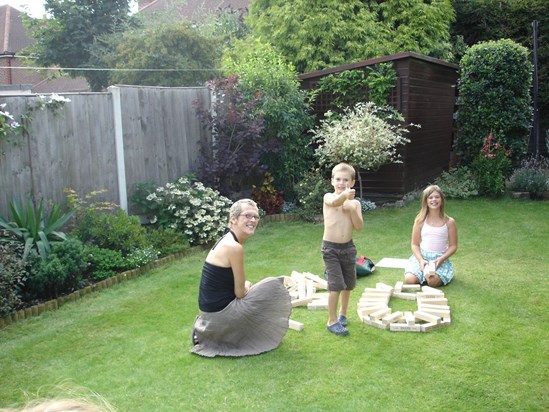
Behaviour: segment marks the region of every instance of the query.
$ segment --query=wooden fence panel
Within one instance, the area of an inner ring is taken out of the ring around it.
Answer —
[[[65,94],[71,101],[56,111],[49,108],[31,111],[32,119],[28,134],[20,138],[22,145],[16,147],[0,140],[0,216],[8,216],[8,203],[15,199],[22,199],[31,194],[37,199],[42,198],[61,204],[66,200],[65,188],[72,188],[81,196],[103,188],[107,192],[93,200],[107,200],[121,205],[116,152],[116,143],[113,93],[109,91],[104,93],[89,93]],[[154,182],[160,185],[196,170],[200,140],[209,138],[209,134],[202,129],[193,104],[195,100],[200,99],[210,104],[209,90],[205,88],[166,88],[119,86],[125,170],[123,180],[129,203],[136,183]],[[38,96],[0,96],[0,103],[7,103],[7,109],[17,118],[40,100]]]

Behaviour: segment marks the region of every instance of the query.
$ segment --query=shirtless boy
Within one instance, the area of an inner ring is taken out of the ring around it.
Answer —
[[[347,327],[347,310],[350,298],[350,294],[356,284],[356,248],[352,239],[353,230],[361,231],[363,227],[363,220],[360,202],[354,198],[355,170],[350,164],[340,163],[332,169],[331,183],[334,188],[334,193],[325,193],[323,201],[323,209],[324,227],[323,240],[321,249],[328,279],[328,288],[329,292],[328,303],[329,316],[327,326],[327,330],[339,336],[345,336],[349,334]],[[341,297],[341,305],[338,316],[337,311],[340,295]]]

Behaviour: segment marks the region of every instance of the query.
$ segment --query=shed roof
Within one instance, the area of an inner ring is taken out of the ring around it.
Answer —
[[[299,79],[304,80],[328,75],[345,71],[369,66],[381,63],[384,63],[409,58],[413,58],[448,67],[456,70],[459,69],[459,65],[431,57],[412,52],[403,52],[387,56],[379,57],[361,61],[350,64],[338,66],[326,69],[305,73],[298,76]]]

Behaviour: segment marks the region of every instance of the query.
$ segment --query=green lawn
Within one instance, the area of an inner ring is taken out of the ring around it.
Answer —
[[[142,276],[36,317],[21,321],[0,330],[0,407],[22,404],[28,396],[66,396],[66,387],[100,394],[120,411],[378,411],[423,410],[480,411],[549,411],[548,333],[547,284],[549,269],[549,202],[502,200],[448,201],[447,211],[458,223],[459,249],[453,260],[457,276],[444,290],[452,309],[452,323],[449,327],[425,333],[390,332],[359,323],[355,308],[362,289],[381,281],[392,285],[402,278],[401,270],[378,268],[373,275],[360,279],[351,301],[349,337],[336,337],[325,330],[327,312],[295,308],[291,318],[306,324],[303,332],[289,331],[278,349],[255,357],[205,359],[189,353],[191,325],[197,312],[197,295],[200,270],[206,252],[199,252],[151,271]],[[269,275],[290,275],[292,270],[322,274],[320,247],[323,226],[297,222],[264,224],[246,244],[247,272],[252,282]],[[378,209],[364,214],[365,230],[354,238],[359,251],[377,261],[384,257],[408,258],[411,224],[420,204],[416,201],[401,209]],[[416,302],[391,302],[400,309],[413,310]]]

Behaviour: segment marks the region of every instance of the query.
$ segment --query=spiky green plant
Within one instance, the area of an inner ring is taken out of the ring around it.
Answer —
[[[46,210],[44,199],[41,199],[36,208],[31,195],[26,202],[20,201],[11,201],[9,208],[13,219],[9,220],[0,216],[0,226],[15,235],[25,245],[24,250],[23,259],[26,259],[31,251],[35,249],[44,261],[51,249],[51,243],[58,242],[66,240],[66,236],[63,232],[59,231],[69,220],[74,214],[74,210],[67,213],[62,213],[60,205],[53,204],[49,213]]]

